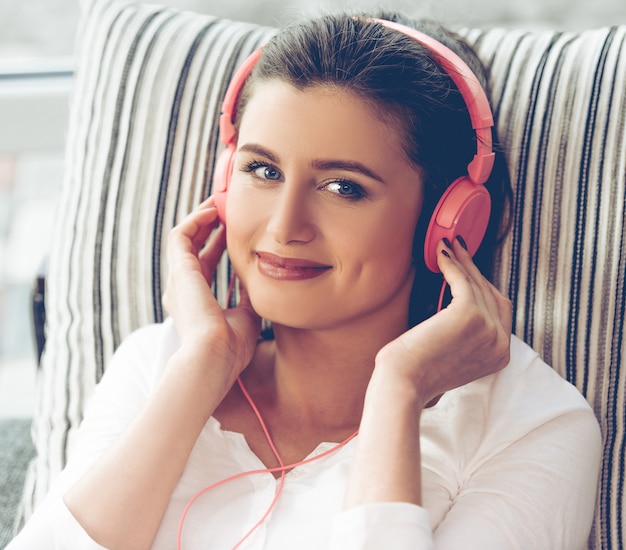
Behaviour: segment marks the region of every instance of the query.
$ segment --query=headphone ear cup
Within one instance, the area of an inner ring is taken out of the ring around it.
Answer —
[[[225,224],[226,216],[226,201],[228,188],[232,174],[236,149],[234,144],[229,144],[226,148],[220,155],[217,160],[214,172],[212,193],[215,198],[215,203],[217,207],[218,216],[223,225]]]
[[[223,225],[225,225],[226,219],[226,206],[227,192],[219,192],[213,194],[214,199],[214,203],[217,209],[218,218]]]
[[[464,239],[471,257],[475,254],[481,243],[488,225],[491,208],[491,201],[489,193],[484,186],[473,183],[470,178],[466,176],[457,179],[447,189],[439,201],[430,220],[425,239],[424,248],[424,257],[426,265],[430,270],[436,273],[440,271],[437,262],[437,247],[440,241],[446,238],[451,242],[459,235]]]

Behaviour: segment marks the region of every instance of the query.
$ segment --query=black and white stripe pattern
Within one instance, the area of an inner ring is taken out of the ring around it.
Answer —
[[[575,33],[528,33],[508,30],[470,31],[466,33],[491,71],[492,94],[501,138],[513,180],[516,197],[512,230],[500,255],[494,278],[515,303],[514,331],[536,349],[563,376],[576,385],[592,405],[601,425],[604,441],[604,456],[596,515],[589,548],[626,548],[622,502],[624,494],[625,441],[624,436],[626,373],[622,367],[626,341],[624,337],[626,250],[626,26]]]
[[[42,361],[34,435],[39,455],[29,472],[21,519],[28,517],[63,464],[86,401],[116,346],[132,329],[162,319],[161,297],[166,273],[162,254],[169,229],[209,193],[215,155],[219,147],[217,125],[220,103],[232,71],[248,54],[272,35],[275,30],[121,0],[85,0],[66,160],[66,172],[50,259],[47,292],[47,345]],[[494,278],[515,303],[515,332],[538,350],[555,369],[578,386],[595,409],[604,434],[605,454],[591,548],[626,548],[622,524],[621,498],[624,493],[624,372],[620,369],[624,352],[626,241],[624,232],[626,140],[626,27],[577,33],[527,32],[514,30],[464,31],[490,70],[492,92],[500,139],[505,149],[516,192],[513,227],[501,253]],[[214,284],[219,298],[224,301],[230,268],[224,261]]]
[[[191,209],[209,195],[215,155],[219,148],[218,123],[221,101],[233,70],[256,48],[267,41],[275,30],[159,7],[116,0],[85,2],[66,156],[66,169],[47,277],[47,340],[40,371],[38,408],[33,428],[38,455],[28,476],[22,514],[27,517],[46,492],[52,477],[64,466],[72,437],[82,418],[85,402],[113,352],[126,335],[140,326],[164,319],[161,300],[166,274],[163,251],[168,232]],[[222,262],[215,283],[215,292],[224,303],[230,274],[228,262]]]

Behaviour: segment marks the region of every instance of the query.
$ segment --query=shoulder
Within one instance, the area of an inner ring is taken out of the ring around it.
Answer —
[[[512,413],[516,411],[523,412],[535,411],[539,417],[543,416],[550,417],[568,413],[578,410],[593,413],[587,401],[576,387],[565,379],[553,368],[546,363],[535,350],[516,336],[511,337],[511,356],[509,365],[500,372],[493,376],[493,380],[487,380],[486,388],[491,399],[506,398],[510,403],[508,407]]]
[[[166,318],[163,322],[149,324],[136,329],[125,338],[117,351],[127,348],[144,349],[156,351],[164,347],[175,349],[179,344],[178,336],[173,322],[170,318]]]
[[[542,360],[538,353],[514,335],[511,341],[511,357],[509,365],[499,372],[466,385],[446,394],[432,412],[425,417],[426,423],[439,430],[445,425],[448,438],[455,441],[453,447],[463,445],[465,454],[490,454],[521,440],[529,441],[528,437],[531,433],[536,445],[540,440],[556,442],[561,437],[566,439],[574,435],[591,442],[600,441],[598,424],[590,405],[578,390]]]
[[[602,450],[599,426],[592,409],[579,391],[542,360],[534,350],[514,336],[511,342],[511,362],[504,370],[447,393],[433,411],[424,416],[427,426],[422,458],[424,469],[424,500],[437,524],[437,539],[443,546],[457,548],[465,540],[484,541],[476,545],[501,548],[512,540],[518,541],[520,547],[580,548],[588,534],[591,523]],[[496,516],[508,520],[494,522]],[[455,508],[455,514],[448,513],[451,507]]]
[[[116,352],[117,355],[128,353],[133,353],[151,356],[169,356],[179,347],[180,343],[173,321],[169,318],[160,323],[156,323],[143,326],[130,333],[124,340]]]
[[[507,367],[495,374],[469,384],[459,391],[464,397],[478,399],[484,402],[489,402],[494,411],[506,412],[512,416],[516,413],[546,418],[576,410],[583,410],[591,412],[591,408],[578,389],[566,380],[542,359],[536,351],[516,336],[512,336],[511,341],[510,361]]]
[[[122,342],[113,355],[98,386],[134,379],[138,385],[151,387],[155,385],[162,375],[168,360],[179,346],[179,339],[173,323],[169,318],[163,322],[146,325],[130,333]]]

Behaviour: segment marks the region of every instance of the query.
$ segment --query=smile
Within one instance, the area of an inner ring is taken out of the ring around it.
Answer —
[[[257,258],[257,267],[260,273],[270,278],[277,280],[288,281],[304,280],[317,277],[327,272],[332,266],[322,264],[310,260],[295,258],[285,258],[266,252],[256,252]]]

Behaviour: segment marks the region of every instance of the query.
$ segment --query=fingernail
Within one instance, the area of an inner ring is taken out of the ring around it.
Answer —
[[[442,253],[445,257],[450,258],[450,254],[446,251],[448,250],[442,249],[441,253]]]
[[[464,240],[461,235],[457,235],[457,237],[456,238],[460,245],[467,251],[468,249],[466,242]]]
[[[214,201],[213,203],[214,198],[213,196],[209,196],[199,203],[198,206],[200,208],[206,208],[208,204],[209,206],[210,207],[215,206]]]
[[[443,241],[447,248],[452,248],[452,246],[448,238],[444,236]]]

